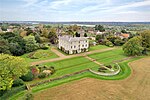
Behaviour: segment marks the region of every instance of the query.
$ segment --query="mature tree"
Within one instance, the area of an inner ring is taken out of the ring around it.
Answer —
[[[1,26],[2,31],[7,31],[7,28],[2,26],[2,28]]]
[[[11,56],[7,54],[0,54],[0,91],[2,91],[10,89],[12,87],[13,81],[14,79],[18,78],[23,75],[27,73],[28,69],[28,66],[24,59],[22,58]]]
[[[104,39],[105,39],[105,36],[103,34],[100,34],[96,35],[96,41],[99,42]]]
[[[127,31],[125,30],[121,30],[122,33],[127,33]]]
[[[68,30],[67,33],[69,35],[74,35],[74,32],[72,30]]]
[[[84,37],[87,37],[87,33],[84,33]]]
[[[7,32],[3,34],[0,35],[5,39],[7,39],[11,37],[15,37],[16,35],[16,34],[11,32]]]
[[[28,36],[29,35],[34,32],[33,31],[32,29],[31,31],[31,27],[30,29],[29,27],[24,30],[27,31],[26,35]]]
[[[77,31],[75,34],[76,37],[80,37],[80,35]]]
[[[6,40],[1,37],[0,38],[0,53],[11,54],[10,50],[9,49],[9,44],[7,40]]]
[[[115,44],[115,40],[118,39],[122,39],[120,37],[116,37],[112,35],[108,35],[110,36],[107,36],[107,39],[113,43],[114,44]]]
[[[25,49],[24,51],[25,47],[25,40],[20,36],[16,35],[15,37],[11,37],[8,39],[9,43],[10,50],[13,55],[18,56],[19,56],[25,53]]]
[[[75,25],[73,25],[72,28],[73,31],[78,31],[79,30],[79,26]]]
[[[24,54],[25,52],[23,48],[16,42],[12,42],[9,44],[10,52],[15,56],[19,56]]]
[[[124,41],[123,40],[118,38],[119,39],[115,39],[114,44],[114,45],[119,46],[123,45],[124,43]]]
[[[142,46],[146,49],[150,50],[150,30],[146,30],[148,31],[144,31],[140,33],[140,35],[142,38]]]
[[[95,30],[97,30],[101,32],[104,32],[105,30],[105,28],[101,25],[96,25],[95,28]]]
[[[53,28],[52,28],[49,33],[48,36],[49,41],[53,44],[55,44],[57,39],[56,30]]]
[[[44,28],[43,27],[41,36],[44,37],[48,38],[49,33],[47,29],[48,28]]]
[[[27,36],[27,31],[22,31],[20,34],[21,37],[23,37]]]
[[[36,39],[37,43],[41,43],[40,35],[38,34],[35,35],[35,41]]]
[[[37,50],[39,47],[38,43],[36,41],[34,36],[26,36],[28,37],[24,37],[25,41],[26,41],[25,48],[26,52],[31,52]]]
[[[123,49],[124,53],[130,56],[141,55],[144,49],[142,46],[142,38],[139,36],[132,38],[127,42],[123,45]]]

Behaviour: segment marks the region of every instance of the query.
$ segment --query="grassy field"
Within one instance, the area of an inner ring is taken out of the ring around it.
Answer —
[[[67,59],[59,61],[47,63],[43,64],[49,66],[54,66],[56,70],[56,71],[53,75],[48,77],[41,80],[36,80],[29,82],[28,83],[28,84],[32,84],[41,81],[46,80],[50,78],[54,78],[68,74],[70,74],[74,72],[77,72],[84,69],[90,68],[95,70],[99,68],[99,65],[96,64],[83,57],[74,57],[76,58]],[[85,77],[95,78],[105,80],[118,80],[123,79],[129,76],[131,72],[131,71],[128,65],[129,62],[139,59],[140,57],[136,58],[133,58],[129,60],[123,62],[119,62],[119,64],[121,67],[121,71],[118,75],[106,77],[107,76],[100,76],[93,74],[89,72],[87,72],[80,74],[67,78],[60,80],[54,81],[50,83],[48,83],[34,87],[32,88],[32,92],[35,93],[45,89],[49,88],[65,83],[75,80],[78,80]],[[128,57],[124,55],[122,49],[120,48],[117,49],[100,53],[93,54],[89,55],[88,56],[95,59],[99,62],[105,64],[113,64],[114,61],[122,59]],[[21,93],[12,97],[13,98],[17,98],[19,94],[20,95],[23,95],[24,92]],[[100,47],[95,47],[95,49],[99,48]],[[101,48],[103,48],[102,46]]]
[[[36,80],[29,82],[28,83],[28,84],[32,84],[41,81],[46,80],[52,78],[54,78],[68,74],[69,74],[85,69],[90,68],[95,70],[99,68],[99,65],[96,64],[83,57],[74,57],[76,58],[67,59],[59,61],[47,63],[43,64],[49,66],[54,66],[56,70],[56,71],[53,75],[48,77],[41,80]],[[32,88],[32,92],[35,93],[39,92],[39,91],[43,90],[56,86],[60,85],[64,83],[67,83],[74,80],[78,80],[82,78],[87,77],[99,79],[106,80],[120,80],[125,78],[129,76],[131,72],[131,70],[128,65],[129,62],[139,59],[140,57],[136,58],[133,58],[129,60],[122,62],[119,63],[119,64],[121,67],[121,71],[118,75],[106,77],[107,76],[100,76],[93,74],[89,72],[87,72],[80,74],[67,78],[60,80],[54,81],[50,83],[48,83],[34,87]],[[99,62],[105,64],[113,64],[114,61],[122,59],[128,57],[124,55],[122,49],[120,48],[117,49],[100,53],[93,54],[89,55],[88,56],[95,59]],[[24,92],[20,92],[12,97],[13,99],[16,98],[17,98],[24,94]]]
[[[37,93],[43,90],[56,86],[60,85],[64,83],[67,83],[68,85],[68,82],[81,79],[81,78],[85,78],[85,77],[89,78],[93,78],[105,80],[118,80],[123,79],[129,76],[131,72],[131,71],[128,65],[128,62],[133,61],[137,59],[140,59],[138,58],[134,58],[134,59],[124,62],[120,63],[121,69],[121,73],[120,71],[119,75],[106,77],[104,76],[100,76],[93,74],[89,72],[87,72],[73,76],[65,79],[56,81],[49,83],[48,83],[35,87],[32,88],[32,92],[36,94]]]
[[[149,89],[150,87],[149,83],[150,81],[149,79],[150,75],[149,71],[150,67],[149,68],[150,62],[149,63],[150,57],[146,57],[142,59],[138,59],[141,58],[142,57],[136,58],[135,58],[129,61],[120,63],[123,64],[122,68],[126,68],[128,66],[128,62],[132,70],[131,70],[133,73],[131,75],[123,69],[124,71],[121,76],[125,78],[124,75],[129,75],[131,76],[126,79],[118,81],[114,80],[110,81],[104,81],[91,78],[85,78],[80,80],[67,83],[63,84],[63,85],[47,89],[46,86],[43,85],[41,89],[40,86],[33,89],[35,100],[48,99],[62,100],[66,100],[66,96],[67,98],[68,96],[69,100],[83,100],[86,96],[86,100],[96,100],[102,100],[100,99],[107,100],[119,100],[123,99],[128,100],[149,100],[150,98],[150,93]],[[51,87],[50,84],[47,84],[47,86]],[[39,91],[43,89],[42,88],[47,90]],[[89,76],[85,76],[87,77],[91,77],[91,75]],[[130,61],[133,61],[134,62],[130,62]],[[92,77],[96,78],[93,76],[92,76]],[[135,61],[132,60],[137,60]],[[120,77],[115,77],[118,78]],[[95,91],[90,91],[93,90]]]
[[[56,71],[53,75],[48,77],[41,80],[40,81],[45,80],[50,78],[54,78],[59,77],[64,75],[69,74],[80,71],[81,70],[83,70],[89,68],[97,68],[100,66],[98,65],[93,62],[92,62],[89,60],[83,57],[74,57],[76,58],[67,59],[59,61],[57,61],[43,64],[50,67],[51,66],[55,66],[53,67],[57,70]],[[27,83],[33,83],[40,82],[38,81],[40,80],[35,80]]]
[[[100,53],[93,54],[89,55],[88,56],[96,60],[101,63],[106,64],[111,64],[115,61],[117,61],[127,57],[128,56],[124,55],[123,50],[120,48],[113,50]]]
[[[103,76],[99,76],[91,73],[89,72],[87,72],[80,74],[67,78],[60,80],[54,81],[50,83],[48,83],[34,87],[32,88],[32,92],[36,95],[37,93],[42,91],[46,89],[48,89],[52,87],[60,85],[65,83],[68,84],[70,84],[67,82],[69,82],[81,79],[86,77],[99,79],[104,80],[118,80],[123,79],[129,76],[131,72],[131,70],[128,65],[128,61],[129,62],[139,59],[140,58],[134,58],[134,59],[124,62],[118,64],[121,66],[121,73],[120,71],[119,75],[107,77]],[[13,100],[19,97],[22,97],[24,95],[25,91],[23,91],[11,97],[10,100]]]
[[[91,46],[89,49],[89,51],[98,50],[108,48],[110,48],[104,45],[97,45],[95,46]]]
[[[40,50],[42,49],[35,51],[33,56],[34,56],[39,59],[32,59],[28,57],[31,53],[33,53],[33,52],[22,55],[21,57],[23,58],[28,62],[33,62],[43,60],[55,58],[59,57],[55,54],[55,53],[50,50],[50,48],[46,50]]]

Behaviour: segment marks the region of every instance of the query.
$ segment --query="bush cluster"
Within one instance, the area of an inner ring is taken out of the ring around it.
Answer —
[[[34,77],[34,76],[30,70],[27,74],[20,77],[23,81],[32,81]]]
[[[11,86],[15,87],[19,86],[24,85],[24,81],[22,79],[18,78],[19,79],[15,79],[13,82],[13,85]]]

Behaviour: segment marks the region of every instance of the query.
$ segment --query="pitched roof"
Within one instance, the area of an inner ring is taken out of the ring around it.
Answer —
[[[128,38],[129,36],[129,34],[121,34],[123,37]]]
[[[69,42],[82,41],[88,40],[84,37],[77,37],[67,36],[58,37],[61,39]]]

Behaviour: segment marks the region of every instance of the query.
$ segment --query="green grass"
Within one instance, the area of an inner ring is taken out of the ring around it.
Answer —
[[[95,46],[91,46],[89,49],[89,51],[97,50],[101,49],[110,48],[104,45],[97,45]]]
[[[43,91],[46,89],[54,87],[65,83],[66,84],[67,84],[72,81],[78,80],[84,78],[94,78],[104,80],[119,80],[124,79],[128,77],[130,75],[131,71],[130,67],[128,65],[129,62],[136,60],[142,57],[137,57],[139,58],[135,58],[124,62],[119,63],[119,64],[121,67],[121,71],[118,75],[112,76],[106,76],[108,77],[104,76],[101,76],[93,74],[89,72],[85,72],[85,73],[78,74],[74,76],[60,80],[54,81],[50,83],[46,83],[32,88],[32,91],[34,94],[38,92]],[[20,94],[16,94],[16,97],[15,95],[10,98],[18,98],[18,97],[22,96],[24,92],[22,92],[21,91],[20,96],[18,95]],[[14,99],[10,99],[12,100]]]
[[[41,79],[41,81],[44,80],[51,78],[54,78],[59,77],[64,75],[69,74],[83,70],[89,68],[97,68],[100,66],[98,65],[93,62],[92,62],[86,58],[82,57],[74,57],[76,58],[67,59],[59,61],[47,63],[43,64],[46,65],[50,67],[51,66],[55,66],[53,67],[57,70],[56,71],[53,75],[43,79]],[[39,82],[39,80],[35,80],[27,83],[30,83],[28,84]]]
[[[35,93],[40,91],[46,89],[63,84],[63,83],[67,83],[74,80],[78,80],[82,78],[88,77],[93,78],[104,80],[119,80],[124,79],[130,75],[131,71],[130,67],[128,65],[129,62],[142,58],[143,57],[136,57],[138,58],[133,58],[129,60],[123,62],[119,62],[119,64],[121,67],[121,71],[118,75],[112,76],[102,76],[96,75],[90,72],[87,72],[79,74],[63,79],[59,80],[44,84],[37,86],[32,88],[32,92]],[[83,57],[74,57],[76,58],[67,59],[60,61],[52,62],[43,64],[49,66],[54,66],[56,70],[56,73],[51,76],[48,77],[41,80],[40,81],[58,77],[67,74],[71,74],[71,73],[79,71],[85,69],[90,68],[95,70],[99,68],[99,65],[96,64]],[[122,49],[118,48],[118,49],[113,50],[100,53],[93,54],[87,55],[90,57],[95,59],[99,62],[103,63],[104,64],[113,64],[112,62],[116,60],[118,60],[128,57],[124,55]],[[23,95],[24,92],[19,93],[11,97],[13,98],[17,98]],[[38,82],[40,80],[35,80],[33,81],[28,83],[28,84],[32,84]]]
[[[60,85],[61,84],[69,82],[75,80],[79,80],[79,79],[87,77],[92,78],[100,79],[105,80],[119,80],[124,79],[130,75],[131,71],[130,67],[128,65],[129,62],[136,60],[142,57],[137,57],[139,58],[135,58],[124,62],[119,63],[119,64],[121,67],[121,71],[118,75],[112,76],[106,76],[108,77],[104,76],[101,76],[93,74],[89,72],[82,73],[68,78],[60,80],[54,81],[50,83],[48,83],[34,87],[33,87],[32,91],[33,93],[38,92],[45,89]]]
[[[88,56],[92,58],[97,60],[99,62],[105,64],[111,64],[115,61],[120,60],[124,58],[127,58],[126,54],[125,56],[121,48],[118,48],[118,49],[107,51],[101,53],[97,53],[89,55]]]
[[[59,57],[55,54],[55,53],[50,50],[50,48],[46,50],[40,50],[42,49],[35,51],[35,54],[33,55],[39,59],[31,59],[27,56],[33,52],[25,54],[20,57],[24,58],[27,62],[33,62],[37,61],[50,59]]]

